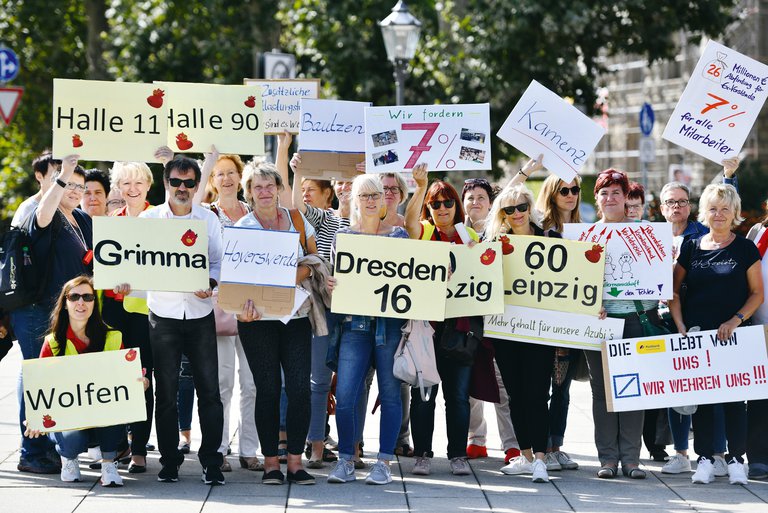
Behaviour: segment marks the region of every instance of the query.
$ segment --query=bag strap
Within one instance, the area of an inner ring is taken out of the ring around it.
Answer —
[[[417,359],[414,356],[412,351],[411,344],[408,339],[405,344],[405,350],[407,350],[409,354],[410,359],[414,366],[416,373],[416,377],[419,384],[415,386],[420,389],[419,390],[421,397],[424,402],[429,402],[431,395],[431,387],[426,386],[423,381],[423,371],[418,365]]]
[[[315,243],[310,245],[314,247],[308,247],[308,242],[306,236],[304,218],[298,209],[290,209],[289,212],[294,227],[300,235],[300,243],[304,251],[305,255],[317,253],[317,248]]]

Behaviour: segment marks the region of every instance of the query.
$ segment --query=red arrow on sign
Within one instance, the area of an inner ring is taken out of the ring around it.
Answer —
[[[23,88],[19,87],[0,87],[0,118],[2,118],[6,125],[9,125],[15,114],[21,99],[23,92]]]

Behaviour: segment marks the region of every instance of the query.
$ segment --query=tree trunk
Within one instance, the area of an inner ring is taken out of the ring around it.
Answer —
[[[107,71],[104,56],[104,48],[102,34],[108,32],[108,27],[106,17],[106,5],[104,0],[85,0],[85,5],[87,20],[87,45],[86,54],[88,65],[88,78],[95,80],[110,80],[111,78]]]

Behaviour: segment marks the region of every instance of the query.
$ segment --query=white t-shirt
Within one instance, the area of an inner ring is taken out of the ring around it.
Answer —
[[[11,224],[12,227],[20,227],[23,223],[29,216],[39,205],[39,201],[33,196],[23,201],[19,206],[16,211],[13,217]]]

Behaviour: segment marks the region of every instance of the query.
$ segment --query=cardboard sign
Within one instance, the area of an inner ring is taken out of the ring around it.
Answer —
[[[332,295],[332,312],[356,315],[437,321],[445,319],[450,245],[442,242],[425,241],[354,234],[337,234],[334,273],[338,283]]]
[[[604,260],[604,250],[603,245],[544,237],[505,235],[501,237],[504,266],[504,291],[506,304],[559,311],[597,315],[601,306]]]
[[[546,167],[567,183],[573,180],[605,133],[605,129],[550,90],[533,80],[496,135],[533,159],[540,154],[544,155],[543,163]]]
[[[309,150],[313,151],[346,153],[360,153],[365,151],[365,109],[371,103],[334,100],[323,100],[301,99],[301,120],[299,132],[299,151]],[[304,157],[302,152],[302,162]]]
[[[719,164],[724,160],[738,156],[742,147],[754,124],[768,95],[768,66],[739,53],[714,41],[709,41],[693,72],[687,85],[664,130],[663,138]]]
[[[501,243],[495,242],[479,243],[471,248],[465,245],[450,245],[450,261],[452,274],[448,284],[445,317],[449,318],[465,316],[499,314],[504,311],[504,299],[502,273]]]
[[[737,328],[729,339],[724,341],[717,339],[717,330],[690,332],[687,337],[679,334],[608,341],[604,344],[602,353],[608,411],[617,412],[762,399],[768,398],[768,357],[765,326],[758,325]]]
[[[411,170],[419,163],[427,163],[429,170],[491,170],[490,121],[489,104],[485,104],[400,106],[394,107],[368,107],[365,111],[366,133],[365,145],[366,157],[366,172],[377,173]]]
[[[167,135],[167,101],[160,95],[153,93],[158,87],[152,84],[82,80],[53,79],[53,156],[59,159],[72,154],[80,155],[81,160],[159,162],[153,155],[159,147],[166,145]]]
[[[55,432],[106,426],[111,426],[146,420],[146,410],[139,348],[25,360],[22,364],[25,406],[28,425],[32,429],[47,432]]]
[[[168,113],[167,145],[176,152],[185,153],[209,152],[213,144],[220,153],[241,154],[264,154],[264,128],[260,86],[226,85],[175,82],[156,82],[155,86],[165,91]]]
[[[209,268],[207,224],[201,220],[136,218],[128,217],[100,217],[93,217],[94,283],[96,289],[113,289],[117,284],[129,283],[134,290],[190,292],[209,288]]]
[[[600,320],[595,316],[565,312],[553,312],[541,309],[506,305],[504,314],[485,316],[484,331],[485,337],[514,341],[521,341],[551,346],[600,351],[602,340],[613,340],[623,337],[624,319],[608,318]]]
[[[603,299],[625,299],[629,300],[658,299],[672,299],[673,244],[672,227],[670,223],[625,223],[565,224],[562,234],[564,238],[606,246],[603,292]]]
[[[302,177],[325,180],[329,180],[352,181],[359,173],[356,168],[358,163],[364,162],[365,158],[365,153],[346,153],[330,152],[308,151],[301,151],[300,154],[302,159],[297,171]]]
[[[315,99],[319,97],[320,79],[300,80],[277,80],[245,79],[244,84],[248,86],[257,86],[261,88],[262,94],[261,98],[263,115],[264,133],[268,135],[281,134],[285,129],[294,134],[299,132],[300,116],[300,98],[307,98]]]
[[[223,283],[219,285],[218,298],[218,306],[226,312],[238,314],[242,312],[245,303],[248,299],[252,300],[262,315],[270,317],[280,317],[291,314],[294,305],[296,288],[292,288],[265,286],[256,286],[240,284]]]

